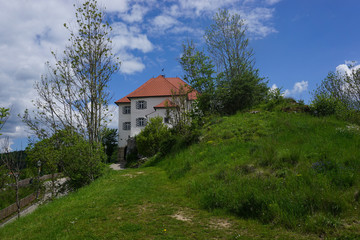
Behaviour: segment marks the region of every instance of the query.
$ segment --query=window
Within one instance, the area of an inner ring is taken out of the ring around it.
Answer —
[[[147,109],[147,102],[143,100],[140,100],[136,102],[136,109]]]
[[[131,122],[123,122],[123,130],[130,130],[131,128]]]
[[[146,118],[137,118],[136,121],[136,126],[138,127],[142,127],[146,126],[147,120],[146,122]]]
[[[164,119],[164,123],[170,123],[170,117],[165,117]]]
[[[122,110],[123,114],[130,114],[131,112],[131,107],[129,106],[124,106],[123,108],[123,112]]]

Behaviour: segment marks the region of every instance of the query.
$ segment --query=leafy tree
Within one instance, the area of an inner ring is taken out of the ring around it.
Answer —
[[[207,108],[199,104],[200,108],[205,111],[214,109],[222,114],[232,114],[239,110],[247,108],[262,101],[267,94],[268,88],[263,78],[259,77],[259,71],[254,66],[253,50],[249,46],[249,41],[246,35],[246,29],[244,20],[237,14],[232,15],[226,10],[221,10],[213,17],[213,22],[204,34],[208,56],[201,52],[195,49],[193,43],[188,43],[183,50],[183,56],[180,61],[185,73],[184,79],[188,79],[192,86],[201,90],[205,87],[204,98],[205,106],[211,106]],[[215,80],[212,75],[217,72]],[[214,69],[212,63],[215,63],[216,71]]]
[[[22,117],[23,120],[34,132],[41,140],[51,136],[59,130],[67,128],[74,129],[80,134],[85,137],[91,142],[99,142],[101,137],[101,129],[106,123],[107,109],[110,98],[108,90],[108,84],[112,75],[119,69],[120,64],[111,51],[111,40],[109,36],[111,29],[108,23],[104,21],[104,12],[98,8],[96,0],[89,0],[76,8],[76,27],[70,28],[67,24],[63,24],[70,32],[69,44],[64,51],[62,57],[53,52],[52,53],[55,60],[55,66],[47,62],[48,74],[43,75],[40,81],[34,84],[38,94],[38,98],[34,103],[38,110],[33,112],[33,117],[27,110]]]
[[[184,80],[188,82],[192,88],[196,90],[199,94],[197,96],[197,107],[202,113],[206,114],[212,112],[214,109],[214,102],[215,80],[213,75],[215,73],[213,64],[209,57],[205,55],[202,51],[197,50],[195,45],[192,41],[187,43],[187,45],[183,44],[183,53],[180,59],[180,63],[185,73]]]
[[[348,118],[352,111],[358,111],[360,108],[360,71],[353,68],[350,64],[349,69],[351,69],[351,73],[347,73],[343,74],[339,72],[329,72],[327,76],[312,94],[313,94],[312,107],[315,114],[322,116],[335,114],[342,118]]]
[[[143,155],[147,157],[150,157],[156,154],[160,149],[160,145],[161,141],[168,137],[170,135],[170,131],[169,131],[167,126],[163,124],[163,120],[162,117],[153,117],[155,118],[151,118],[149,122],[146,126],[140,133],[140,134],[136,136],[136,140],[138,151],[141,155]]]
[[[246,29],[244,20],[237,14],[232,15],[226,10],[220,10],[213,18],[214,23],[210,25],[205,34],[205,39],[208,51],[217,68],[218,73],[217,78],[217,86],[216,97],[219,104],[219,112],[227,114],[232,114],[239,110],[249,107],[261,101],[266,95],[268,89],[263,79],[259,77],[258,70],[254,66],[253,50],[249,46],[249,41],[246,35]]]
[[[18,219],[20,216],[20,205],[19,188],[20,190],[19,182],[21,178],[22,158],[21,153],[22,155],[22,151],[11,153],[10,150],[9,138],[5,138],[5,142],[4,140],[2,147],[1,145],[1,150],[2,154],[0,156],[1,164],[5,166],[7,170],[10,174],[10,178],[13,180],[14,184],[16,197],[17,215]]]
[[[69,129],[65,129],[57,132],[50,138],[42,140],[28,147],[27,151],[29,163],[33,166],[36,165],[38,160],[41,160],[42,171],[44,172],[53,174],[59,171],[63,172],[64,175],[70,178],[69,184],[73,188],[78,188],[88,184],[94,180],[102,174],[103,164],[106,158],[101,143],[91,143],[81,135]]]
[[[112,161],[112,157],[117,148],[118,138],[118,136],[117,129],[113,129],[105,128],[102,131],[102,145],[104,146],[106,155],[107,155],[107,162],[108,162]]]
[[[54,141],[54,137],[49,139],[44,139],[34,144],[29,145],[26,150],[28,167],[33,169],[33,172],[39,171],[37,174],[39,178],[40,172],[40,167],[42,174],[51,174],[51,180],[52,184],[51,187],[52,197],[54,197],[55,191],[55,179],[56,181],[55,174],[60,172],[60,162],[62,158],[60,151],[56,148],[58,147]]]
[[[189,101],[188,96],[193,90],[192,88],[186,85],[180,85],[178,90],[171,89],[172,94],[170,102],[165,102],[166,108],[166,115],[170,120],[170,122],[176,131],[181,134],[185,134],[191,122],[191,102]]]
[[[10,109],[2,107],[0,107],[0,131],[6,122],[10,114]],[[1,132],[0,134],[1,136]]]

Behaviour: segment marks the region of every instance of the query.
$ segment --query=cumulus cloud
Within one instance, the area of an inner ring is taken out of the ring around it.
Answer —
[[[291,90],[287,89],[284,92],[284,96],[288,97],[292,96],[296,96],[302,93],[308,89],[308,81],[303,81],[299,82],[296,82]]]
[[[349,75],[353,72],[352,71],[360,69],[360,64],[358,64],[358,66],[356,61],[345,61],[345,64],[341,64],[336,67],[336,72],[337,72],[342,75]]]
[[[120,17],[127,22],[131,23],[138,22],[142,22],[144,19],[145,14],[149,11],[149,9],[148,7],[137,4],[136,4],[131,7],[131,11],[125,13],[119,14]]]

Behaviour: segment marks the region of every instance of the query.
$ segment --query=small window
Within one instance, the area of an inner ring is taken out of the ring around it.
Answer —
[[[123,109],[123,114],[130,114],[131,112],[131,107],[129,106],[124,106]]]
[[[170,123],[170,117],[165,117],[164,119],[164,123]]]
[[[143,100],[140,100],[136,102],[136,109],[147,109],[147,102]]]
[[[130,130],[131,128],[131,122],[124,122],[123,125],[123,130]]]
[[[136,126],[138,127],[142,127],[146,126],[146,122],[147,122],[145,118],[137,118],[136,121]]]

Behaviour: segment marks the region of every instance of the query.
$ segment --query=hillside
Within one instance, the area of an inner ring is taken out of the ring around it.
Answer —
[[[213,118],[200,131],[200,142],[182,150],[174,147],[172,153],[163,158],[155,157],[140,168],[121,171],[110,171],[90,185],[40,208],[36,212],[0,229],[0,239],[275,239],[316,239],[327,237],[331,239],[356,239],[360,234],[359,214],[360,164],[359,157],[360,129],[356,126],[330,118],[317,118],[304,114],[265,112],[255,113],[240,113],[231,117]]]

